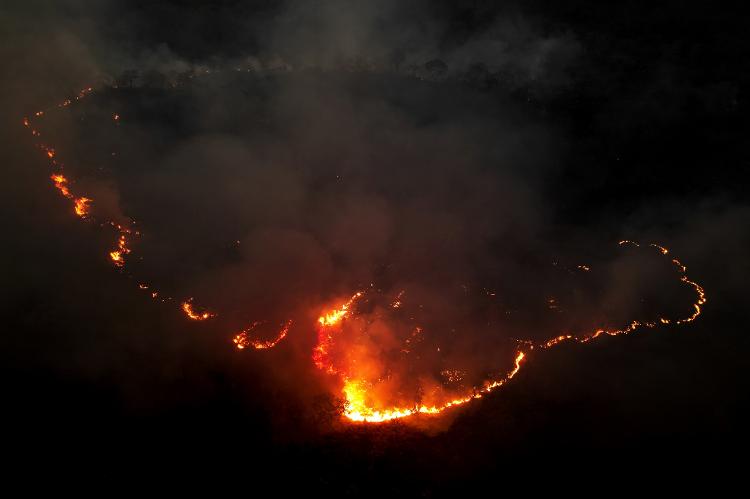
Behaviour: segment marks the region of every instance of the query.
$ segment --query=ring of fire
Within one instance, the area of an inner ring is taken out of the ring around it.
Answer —
[[[368,292],[361,289],[331,309],[322,312],[316,324],[317,342],[312,353],[312,361],[317,368],[326,374],[337,378],[345,403],[342,415],[349,421],[373,423],[389,421],[419,414],[438,414],[448,409],[480,398],[506,384],[519,372],[533,350],[545,350],[567,342],[587,343],[604,336],[624,335],[640,329],[648,329],[668,324],[682,324],[694,321],[700,315],[702,306],[706,301],[706,294],[702,286],[688,278],[685,266],[676,258],[671,257],[668,248],[650,243],[647,247],[655,250],[673,265],[681,283],[693,290],[695,297],[690,314],[680,318],[661,317],[653,321],[633,321],[622,327],[613,329],[598,329],[582,334],[562,334],[540,342],[519,339],[514,356],[512,368],[503,374],[486,380],[464,395],[435,403],[416,402],[412,405],[377,407],[371,401],[371,386],[355,368],[339,365],[331,354],[344,325],[354,314],[355,306]],[[115,241],[107,256],[118,270],[124,268],[132,252],[131,240],[141,235],[134,221],[97,220],[92,211],[96,200],[74,190],[73,182],[65,173],[64,164],[60,161],[55,147],[40,140],[41,132],[33,123],[53,109],[63,109],[91,94],[94,87],[86,87],[71,99],[67,99],[51,109],[37,112],[31,117],[23,118],[23,124],[38,141],[36,145],[45,155],[52,169],[50,180],[59,194],[70,201],[74,214],[82,220],[98,224],[114,231]],[[292,326],[292,320],[280,324],[275,338],[257,338],[254,333],[262,321],[254,321],[246,328],[232,334],[232,341],[236,348],[242,350],[248,348],[263,350],[275,347],[286,338]],[[187,319],[194,321],[206,321],[218,316],[216,312],[196,304],[191,296],[176,301]],[[138,286],[155,300],[172,303],[173,297],[163,296],[149,283],[141,282]],[[618,244],[641,248],[638,242],[625,240]],[[392,307],[401,307],[402,292],[393,300]],[[111,118],[117,123],[122,117],[115,113]],[[590,270],[585,266],[578,266],[584,270]]]

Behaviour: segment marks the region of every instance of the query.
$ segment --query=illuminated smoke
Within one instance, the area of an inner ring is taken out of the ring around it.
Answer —
[[[131,220],[127,226],[112,220],[98,221],[91,216],[91,208],[94,201],[91,197],[75,195],[71,190],[69,178],[59,171],[63,167],[57,158],[57,152],[55,148],[46,144],[40,143],[36,146],[44,152],[52,167],[57,171],[49,176],[52,182],[61,195],[71,201],[74,213],[80,218],[96,222],[105,227],[109,227],[117,233],[116,248],[108,252],[109,259],[117,268],[122,269],[126,266],[126,257],[132,253],[129,243],[130,236],[139,236],[140,232],[134,229],[135,222]],[[288,321],[281,329],[277,337],[272,340],[255,340],[247,337],[252,328],[241,332],[233,340],[239,349],[251,346],[257,349],[266,349],[274,347],[285,338],[292,322]],[[205,321],[213,318],[218,315],[202,307],[195,306],[191,297],[180,303],[181,310],[188,319],[195,321]],[[158,299],[162,302],[172,301],[172,297],[164,297],[149,284],[142,282],[137,285],[142,290],[148,290],[152,299]],[[22,121],[23,125],[31,130],[33,136],[37,137],[41,134],[33,127],[31,118],[25,116]],[[93,87],[86,87],[73,98],[78,101],[94,92]],[[60,108],[66,108],[72,104],[73,100],[66,99],[55,107]],[[41,118],[47,113],[44,109],[34,113],[35,118]],[[116,122],[120,122],[120,114],[113,114],[112,119]]]
[[[317,343],[312,350],[312,361],[316,368],[337,380],[339,393],[347,400],[343,415],[349,420],[359,422],[382,422],[420,414],[438,414],[452,407],[463,405],[505,385],[518,373],[532,351],[548,349],[566,342],[588,343],[602,336],[615,336],[668,324],[684,324],[695,320],[701,313],[706,297],[704,289],[686,276],[686,268],[678,259],[669,257],[669,251],[663,246],[650,244],[658,253],[669,260],[674,267],[681,283],[693,290],[696,296],[689,315],[678,317],[661,316],[651,321],[632,320],[622,327],[611,329],[598,329],[580,334],[564,333],[542,341],[518,339],[511,365],[504,372],[485,380],[478,385],[462,387],[463,393],[457,395],[438,386],[433,388],[433,392],[405,404],[397,404],[387,400],[379,400],[378,383],[362,372],[367,367],[357,363],[356,355],[342,358],[334,351],[348,322],[358,318],[357,304],[374,292],[366,289],[358,291],[321,314],[316,323]],[[53,172],[50,177],[55,188],[62,196],[70,201],[74,213],[80,218],[112,229],[116,240],[108,255],[115,267],[124,270],[133,251],[130,243],[141,235],[132,219],[126,224],[96,218],[96,200],[76,191],[75,182],[64,174],[58,149],[40,142],[39,147],[49,162]],[[254,321],[247,327],[231,335],[231,340],[237,349],[267,350],[276,346],[287,337],[292,327],[292,320],[279,323],[274,335],[264,338],[257,333],[263,321]],[[181,311],[188,320],[205,321],[218,317],[218,313],[196,304],[192,297],[176,300],[169,296],[164,296],[150,283],[139,280],[138,288],[145,291],[155,300],[178,303]],[[425,328],[418,324],[413,326],[399,347],[400,354],[409,355],[426,334]],[[465,372],[456,368],[445,368],[440,372],[449,384],[459,385],[464,382]],[[388,306],[395,311],[403,311],[410,299],[403,289],[388,300]],[[40,137],[40,132],[33,124],[46,115],[46,111],[38,111],[33,118],[23,118],[23,125],[30,130],[34,137]],[[92,93],[93,89],[89,87],[80,92],[74,100],[79,100]],[[620,241],[621,246],[641,247],[638,243],[631,241]],[[558,308],[556,298],[548,298],[550,308]],[[577,270],[588,272],[592,269],[587,265],[577,265]],[[70,107],[72,100],[66,100],[56,107],[63,108]],[[118,113],[111,116],[117,124],[122,120]]]
[[[338,378],[345,401],[344,417],[359,422],[378,423],[420,414],[438,414],[450,408],[468,403],[504,385],[518,373],[530,352],[536,349],[548,349],[566,342],[588,343],[602,336],[614,336],[628,334],[640,329],[648,329],[667,324],[681,324],[693,321],[701,314],[701,306],[707,301],[704,289],[685,275],[686,268],[678,259],[667,257],[676,270],[680,281],[692,289],[696,297],[692,305],[692,314],[681,318],[660,317],[652,321],[632,321],[624,327],[615,329],[598,329],[582,334],[564,334],[542,341],[517,339],[519,347],[515,354],[513,367],[503,375],[485,380],[481,385],[470,387],[465,395],[444,399],[445,392],[440,388],[434,396],[438,400],[420,400],[409,406],[393,405],[381,399],[389,396],[390,389],[380,390],[390,381],[388,376],[383,377],[381,370],[373,370],[370,352],[364,356],[358,355],[356,338],[346,343],[336,356],[332,353],[340,336],[345,334],[346,322],[358,318],[358,313],[355,309],[357,301],[366,298],[366,292],[360,291],[339,306],[323,313],[318,320],[318,342],[313,351],[313,360],[317,368]],[[373,321],[365,320],[364,325],[360,323],[353,325],[356,337],[370,334],[368,328]],[[400,291],[391,304],[391,308],[402,308],[405,291]],[[446,377],[454,381],[463,378],[459,370],[449,369]],[[649,244],[664,257],[670,253],[665,247],[655,244]],[[620,246],[629,245],[640,248],[641,244],[631,241],[620,241]],[[416,326],[411,334],[422,333],[422,327]],[[412,337],[408,337],[405,342],[407,346]],[[402,353],[409,353],[408,349],[401,349]]]

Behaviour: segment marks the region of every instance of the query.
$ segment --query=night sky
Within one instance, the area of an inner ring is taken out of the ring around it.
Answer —
[[[5,454],[14,469],[64,471],[75,485],[91,476],[141,478],[175,476],[180,486],[219,471],[220,482],[236,482],[253,494],[253,482],[313,494],[438,496],[490,485],[499,493],[520,485],[534,490],[547,473],[573,487],[591,473],[615,488],[661,478],[690,486],[694,480],[732,477],[747,447],[748,385],[747,291],[750,208],[748,201],[750,40],[740,6],[671,2],[624,2],[619,6],[587,1],[242,1],[6,0],[0,7],[2,211],[0,345]],[[377,396],[401,407],[459,396],[509,373],[519,350],[528,354],[520,371],[491,394],[435,416],[419,415],[379,424],[353,424],[344,418],[343,375],[315,365],[313,352],[320,340],[317,316],[338,307],[359,290],[366,290],[326,356],[366,379]],[[635,321],[659,323],[625,334],[529,350],[562,333],[581,338],[600,328],[615,331]],[[101,221],[136,221],[122,268],[108,256],[119,233]],[[287,323],[289,332],[274,348],[238,350],[232,340],[240,330],[261,341],[272,341]],[[49,176],[60,170],[38,145],[53,146],[74,194],[62,197]],[[191,322],[179,307],[183,300],[217,316]],[[79,218],[70,203],[80,192],[91,198],[91,214]],[[696,295],[693,280],[709,298],[691,321]],[[687,266],[688,285],[672,258]],[[667,256],[648,243],[670,248]]]

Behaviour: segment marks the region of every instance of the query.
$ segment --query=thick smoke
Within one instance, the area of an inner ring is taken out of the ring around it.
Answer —
[[[464,12],[441,2],[251,2],[198,12],[172,7],[134,12],[114,2],[42,2],[38,9],[13,4],[1,13],[16,42],[1,49],[12,70],[0,83],[19,117],[94,81],[100,92],[43,124],[44,139],[56,144],[79,188],[93,197],[95,210],[107,218],[136,220],[143,232],[126,271],[134,276],[90,277],[70,302],[85,301],[102,286],[116,303],[142,278],[179,300],[189,297],[221,315],[215,323],[170,334],[164,342],[184,358],[231,348],[231,334],[256,320],[264,321],[258,333],[270,337],[278,324],[293,319],[289,339],[275,351],[242,357],[276,390],[306,397],[330,393],[329,379],[314,370],[310,360],[317,316],[360,290],[370,290],[388,304],[404,289],[404,302],[426,322],[418,359],[392,356],[412,332],[412,323],[377,319],[373,308],[370,340],[385,351],[371,373],[373,379],[391,375],[402,404],[445,381],[444,371],[462,371],[461,391],[510,366],[516,341],[620,326],[635,318],[653,320],[661,313],[678,317],[692,301],[657,255],[622,253],[615,244],[622,238],[675,243],[685,263],[710,266],[718,246],[724,261],[737,261],[748,209],[719,193],[698,201],[647,199],[607,206],[608,193],[628,198],[605,180],[608,163],[577,170],[565,164],[577,124],[550,118],[581,75],[606,87],[591,71],[580,36],[570,29],[547,26],[513,6],[479,9],[464,24],[452,22]],[[90,267],[112,245],[102,234],[74,227],[44,189],[35,187],[29,198],[45,204],[19,223],[30,233],[29,247],[61,244],[80,259],[65,264],[96,276],[107,269]],[[115,310],[149,320],[148,329],[182,329],[179,319],[131,298]],[[13,173],[36,187],[42,164],[27,158],[33,151],[29,145],[13,153]],[[599,116],[608,134],[641,129],[625,101],[604,109],[629,109],[614,120]],[[733,105],[731,85],[696,92],[723,112]],[[96,373],[113,369],[93,352],[80,353],[82,365]],[[124,342],[135,352],[149,351],[151,341],[139,335]],[[669,127],[681,117],[666,106],[654,112]],[[124,361],[115,374],[136,386]],[[31,289],[57,278],[42,274],[32,278]],[[740,278],[725,280],[727,294],[745,284]],[[166,368],[165,385],[179,375],[180,365]],[[11,207],[27,196],[24,191],[3,199]],[[164,29],[155,19],[172,19],[179,28]],[[147,404],[124,388],[125,399]],[[15,253],[31,261],[25,247]],[[103,296],[96,309],[110,306]]]

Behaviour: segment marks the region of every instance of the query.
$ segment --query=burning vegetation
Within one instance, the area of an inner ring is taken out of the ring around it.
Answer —
[[[679,315],[658,314],[645,319],[629,319],[624,326],[564,331],[539,339],[528,339],[521,330],[506,347],[505,366],[494,357],[495,365],[469,366],[455,365],[459,340],[479,323],[489,332],[503,326],[497,318],[499,307],[480,309],[421,299],[419,291],[386,287],[382,289],[373,284],[323,308],[315,324],[300,324],[289,319],[279,322],[257,320],[231,335],[231,343],[239,350],[269,350],[280,344],[293,332],[293,326],[300,331],[315,330],[318,338],[311,355],[312,364],[334,383],[336,394],[344,399],[343,417],[353,422],[378,423],[420,414],[434,415],[478,399],[510,382],[523,367],[531,354],[566,343],[588,343],[601,337],[622,335],[666,325],[678,325],[694,321],[701,313],[706,297],[705,289],[687,276],[685,266],[664,247],[656,244],[644,245],[624,239],[619,245],[639,251],[656,251],[670,266],[676,281],[691,291],[694,297],[689,314]],[[113,231],[114,243],[108,252],[109,259],[116,268],[125,273],[134,250],[131,244],[141,236],[134,220],[118,221],[98,217],[96,199],[77,191],[76,182],[69,178],[56,148],[48,144],[37,143],[53,171],[49,178],[60,195],[69,201],[76,217]],[[177,299],[159,292],[151,283],[138,278],[138,288],[147,292],[152,299],[167,303],[178,303],[180,312],[190,321],[209,321],[219,316],[217,312],[196,303],[192,297]],[[41,136],[34,123],[46,116],[50,110],[44,110],[22,120],[35,138]],[[56,107],[63,109],[93,93],[89,86],[71,99],[66,100]],[[545,300],[550,313],[564,313],[558,298],[552,297]],[[484,300],[498,300],[497,292],[485,289],[481,294]],[[587,275],[596,273],[592,266],[580,264],[574,268]],[[463,284],[463,294],[469,302],[477,302],[476,294],[468,295]],[[113,114],[111,119],[120,125],[122,121],[120,114]]]
[[[683,324],[697,319],[706,300],[705,290],[685,275],[686,268],[678,259],[667,257],[682,284],[692,290],[695,296],[691,314],[681,317],[656,316],[653,320],[633,320],[624,327],[605,329],[601,328],[575,334],[565,333],[540,341],[516,338],[513,362],[506,371],[483,380],[475,380],[465,385],[466,371],[443,365],[450,358],[441,354],[441,345],[423,339],[415,349],[414,337],[422,338],[441,324],[424,325],[421,320],[430,320],[423,304],[410,308],[403,289],[398,292],[395,299],[389,299],[377,290],[359,291],[336,308],[327,311],[318,318],[318,342],[314,349],[312,358],[317,368],[336,378],[345,402],[344,416],[352,421],[377,423],[419,414],[435,414],[480,398],[510,381],[519,371],[528,355],[535,350],[545,350],[567,342],[588,343],[601,337],[623,335],[668,324]],[[424,363],[424,359],[430,359],[426,364],[430,371],[440,371],[441,377],[430,377],[427,372],[415,373],[412,367]],[[650,244],[661,256],[668,256],[668,250],[660,245]],[[619,245],[640,248],[641,244],[631,241],[621,241]],[[436,338],[447,339],[452,335],[438,334]]]

